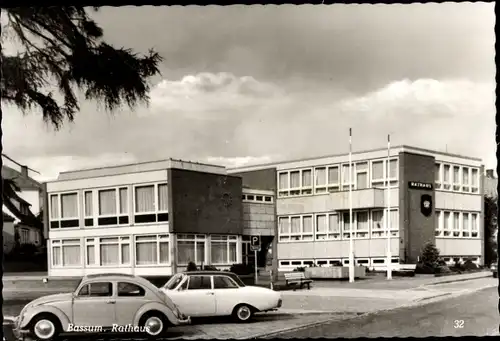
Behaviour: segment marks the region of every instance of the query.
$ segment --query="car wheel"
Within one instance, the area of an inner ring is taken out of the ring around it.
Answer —
[[[494,274],[493,272],[493,277],[496,278],[498,277],[498,273],[496,271]]]
[[[30,330],[32,334],[36,336],[40,340],[48,340],[56,338],[59,334],[61,330],[60,322],[55,316],[43,314],[35,317],[32,322]]]
[[[162,314],[158,313],[150,313],[144,315],[141,319],[140,326],[144,328],[145,333],[151,336],[157,336],[165,334],[167,330],[167,323],[166,319]]]
[[[251,306],[244,304],[242,304],[235,307],[233,313],[233,317],[239,322],[247,322],[252,319],[253,314],[253,310]]]

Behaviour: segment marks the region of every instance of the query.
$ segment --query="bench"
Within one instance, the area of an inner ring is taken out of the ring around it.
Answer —
[[[286,285],[289,286],[294,286],[294,290],[295,292],[297,285],[301,290],[305,284],[306,285],[307,285],[308,290],[310,290],[310,285],[313,281],[310,279],[306,278],[304,273],[302,272],[292,272],[290,273],[285,273],[285,277]]]

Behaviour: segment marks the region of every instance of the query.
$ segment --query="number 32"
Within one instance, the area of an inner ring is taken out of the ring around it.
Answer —
[[[464,320],[454,320],[454,328],[459,329],[464,328]]]

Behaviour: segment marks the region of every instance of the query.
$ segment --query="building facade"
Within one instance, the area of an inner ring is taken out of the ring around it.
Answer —
[[[260,235],[264,242],[274,235],[274,213],[267,208],[274,207],[274,192],[242,188],[241,177],[228,175],[224,167],[187,162],[171,159],[161,161],[61,173],[56,181],[47,183],[47,223],[49,227],[48,258],[49,276],[80,276],[93,273],[112,272],[128,273],[145,276],[158,276],[169,275],[185,269],[190,261],[199,265],[212,265],[223,270],[234,264],[252,261],[248,246],[249,234]]]
[[[9,241],[4,244],[4,249],[12,250],[15,244],[31,244],[37,247],[42,247],[44,235],[44,227],[39,216],[41,212],[44,193],[44,186],[32,178],[28,166],[20,165],[8,157],[2,154],[2,177],[5,186],[2,192],[4,201],[2,209],[3,213],[13,218],[12,228],[4,229],[3,233],[4,239]]]
[[[373,268],[385,268],[389,232],[392,263],[417,263],[423,244],[428,241],[434,242],[446,262],[462,261],[468,258],[482,264],[484,258],[483,225],[483,167],[480,159],[449,154],[405,146],[391,148],[389,158],[387,149],[352,153],[353,170],[349,178],[349,155],[341,155],[230,169],[229,174],[242,176],[243,185],[273,191],[276,197],[277,230],[273,250],[277,250],[276,261],[280,270],[288,270],[300,266],[332,264],[336,262],[349,263],[349,242],[352,232],[354,243],[355,263]],[[352,191],[353,221],[351,225],[349,210],[349,189],[351,185]]]

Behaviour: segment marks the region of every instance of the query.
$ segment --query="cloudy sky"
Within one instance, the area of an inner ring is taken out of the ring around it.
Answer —
[[[43,173],[43,179],[56,177],[59,171],[168,157],[230,165],[334,154],[348,151],[348,128],[353,127],[353,150],[385,147],[386,135],[390,132],[393,145],[405,144],[480,157],[488,167],[495,167],[495,122],[494,3],[447,3],[442,4],[384,5],[177,7],[140,7],[104,8],[92,15],[104,29],[106,40],[115,45],[129,47],[141,53],[153,47],[165,58],[161,66],[162,75],[152,80],[151,104],[131,111],[127,107],[111,116],[93,102],[83,103],[75,122],[56,132],[42,122],[40,114],[35,112],[24,117],[14,108],[4,107],[3,128],[4,153]]]

